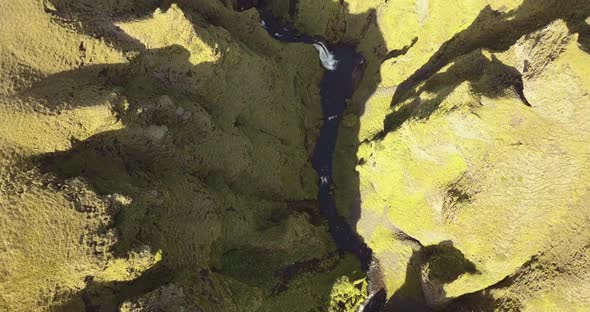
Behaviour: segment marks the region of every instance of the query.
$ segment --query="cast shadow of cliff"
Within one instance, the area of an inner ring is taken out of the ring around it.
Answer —
[[[58,186],[71,179],[81,178],[90,185],[98,195],[124,194],[132,199],[132,203],[119,211],[110,229],[117,230],[118,240],[111,250],[114,256],[123,259],[147,246],[153,252],[159,251],[163,260],[138,276],[127,281],[101,282],[89,275],[86,279],[86,287],[75,294],[70,294],[65,303],[53,309],[78,311],[82,305],[88,311],[116,311],[123,302],[146,294],[172,282],[189,278],[200,279],[202,285],[212,285],[211,272],[236,279],[254,287],[266,287],[270,282],[279,281],[268,290],[283,293],[290,283],[294,274],[323,273],[323,264],[320,260],[292,264],[284,259],[293,258],[290,252],[247,245],[222,252],[220,262],[202,266],[200,259],[217,253],[199,244],[200,229],[210,225],[209,219],[224,214],[231,214],[241,207],[219,208],[213,198],[216,173],[205,170],[200,161],[182,152],[187,142],[197,144],[211,136],[206,130],[177,114],[176,107],[158,107],[157,96],[167,94],[176,99],[184,97],[191,102],[198,100],[198,95],[189,92],[193,79],[210,73],[212,63],[193,65],[189,62],[190,53],[181,46],[170,46],[166,48],[147,50],[128,64],[86,66],[76,70],[55,74],[35,84],[21,95],[42,101],[49,113],[60,114],[66,111],[103,104],[108,101],[124,128],[116,130],[104,131],[82,141],[73,141],[71,149],[37,156],[27,161],[45,172],[52,173]],[[294,213],[308,214],[312,225],[322,226],[313,203],[300,202],[287,205],[292,211],[275,211],[261,227],[279,226]],[[154,137],[149,130],[155,127],[166,127],[168,135]],[[210,293],[207,300],[214,302],[222,301]],[[322,295],[329,298],[329,289]]]
[[[398,85],[391,101],[391,106],[394,107],[409,99],[416,97],[427,88],[420,87],[421,83],[427,81],[443,68],[464,56],[481,49],[485,49],[494,52],[505,52],[522,37],[541,29],[556,20],[561,19],[565,21],[571,33],[579,33],[578,43],[582,50],[589,52],[590,28],[583,20],[590,14],[590,5],[587,1],[571,0],[566,1],[554,0],[525,0],[516,10],[505,12],[494,10],[489,6],[483,9],[469,27],[457,34],[452,38],[444,43],[430,59],[404,81]],[[384,119],[384,131],[377,136],[380,137],[395,129],[408,118],[419,103],[413,103],[410,108],[404,107],[402,112],[391,113]],[[526,105],[530,105],[522,95],[522,81],[521,76],[516,69],[505,68],[505,72],[510,78],[505,81],[499,81],[500,85],[506,82],[514,84],[519,96]],[[439,104],[449,94],[437,94]],[[422,118],[426,117],[430,114],[422,114]]]
[[[111,250],[116,257],[123,258],[148,246],[151,251],[163,254],[162,260],[138,277],[126,282],[95,283],[93,275],[86,278],[86,288],[70,298],[60,309],[75,309],[83,303],[87,311],[116,311],[118,305],[129,298],[141,295],[167,283],[194,266],[186,250],[197,247],[204,255],[210,251],[183,241],[173,248],[167,242],[171,236],[190,237],[195,235],[191,228],[207,217],[207,213],[216,213],[215,208],[203,204],[205,213],[196,212],[193,206],[208,200],[196,186],[203,186],[208,174],[199,171],[199,167],[185,164],[181,151],[189,137],[208,135],[206,131],[177,113],[176,107],[158,107],[157,96],[168,94],[178,97],[187,96],[193,78],[210,73],[212,62],[194,65],[189,62],[190,53],[184,47],[173,45],[165,48],[146,50],[128,64],[89,65],[75,70],[55,74],[37,82],[30,88],[22,92],[21,97],[33,97],[44,106],[40,110],[45,114],[59,114],[98,105],[108,105],[122,125],[121,129],[105,131],[81,141],[72,139],[72,147],[67,150],[39,155],[25,161],[25,166],[34,166],[55,176],[55,183],[62,185],[72,178],[81,178],[90,185],[99,196],[122,194],[132,199],[131,203],[120,210],[114,217],[115,221],[102,231],[116,229],[119,238]],[[179,196],[199,198],[201,202],[184,202],[171,200]],[[150,132],[150,129],[164,129],[177,135],[167,137],[165,132]],[[94,209],[91,202],[86,209]],[[186,185],[194,184],[193,189]]]
[[[45,11],[55,17],[57,22],[67,27],[73,28],[77,31],[99,39],[103,39],[109,43],[114,45],[124,51],[135,50],[142,50],[146,48],[140,41],[127,34],[118,27],[114,23],[140,19],[151,15],[155,9],[161,8],[160,0],[133,0],[126,6],[122,5],[118,6],[111,3],[89,0],[43,0]]]
[[[523,76],[517,69],[502,62],[493,55],[489,58],[484,55],[480,49],[469,54],[457,57],[445,71],[434,74],[426,81],[412,91],[411,101],[405,103],[399,110],[394,113],[387,115],[384,121],[384,134],[398,129],[407,119],[420,120],[428,119],[440,106],[462,83],[469,82],[469,91],[479,97],[496,98],[504,96],[511,96],[519,99],[524,106],[532,107],[524,92]],[[421,94],[429,94],[426,99],[421,98]],[[469,105],[474,107],[482,104],[470,103]]]
[[[45,12],[53,16],[55,22],[62,25],[94,38],[103,40],[123,52],[147,50],[147,48],[142,42],[123,31],[117,24],[120,23],[136,21],[150,18],[156,10],[167,11],[173,3],[178,5],[190,21],[201,26],[218,25],[218,16],[214,15],[215,10],[208,0],[129,0],[114,4],[110,1],[80,0],[43,0]],[[198,14],[194,14],[196,6],[199,10]],[[229,3],[219,2],[224,5],[229,7]],[[84,48],[84,41],[79,47]],[[208,38],[200,38],[204,41]],[[212,46],[215,42],[209,42]]]
[[[61,114],[62,111],[86,107],[91,107],[108,103],[113,106],[118,118],[122,120],[124,124],[134,115],[129,112],[125,113],[120,109],[147,109],[140,102],[151,96],[168,93],[179,94],[185,94],[190,93],[191,84],[199,78],[211,74],[215,64],[207,62],[194,65],[189,62],[190,52],[180,45],[171,45],[163,48],[145,50],[127,63],[88,65],[72,70],[56,73],[44,78],[41,77],[29,87],[20,91],[19,96],[24,99],[32,98],[39,103],[37,110],[49,114]],[[132,107],[120,108],[122,97],[128,98]]]
[[[162,49],[146,50],[129,64],[95,65],[56,74],[38,82],[23,92],[22,97],[32,97],[44,104],[48,114],[60,114],[82,108],[111,103],[113,112],[123,125],[123,129],[104,131],[82,141],[73,141],[69,150],[38,155],[26,161],[34,166],[55,176],[55,183],[62,185],[71,179],[82,178],[99,195],[124,194],[133,201],[119,211],[110,227],[118,232],[118,239],[111,250],[115,257],[125,259],[129,254],[148,247],[153,252],[158,251],[162,256],[162,260],[138,276],[127,281],[99,282],[92,276],[86,277],[86,287],[75,294],[69,294],[67,301],[53,309],[78,311],[82,305],[88,311],[116,311],[123,302],[146,294],[172,282],[189,278],[200,279],[204,285],[212,285],[211,272],[238,279],[248,285],[264,287],[271,281],[278,280],[277,293],[284,291],[291,281],[290,267],[298,267],[295,273],[321,272],[322,263],[318,262],[288,264],[286,260],[293,257],[289,252],[247,245],[223,251],[220,262],[203,265],[201,259],[218,252],[199,244],[200,229],[211,225],[210,220],[222,214],[231,214],[241,207],[223,209],[217,205],[214,195],[216,172],[211,172],[201,165],[201,161],[182,151],[190,143],[196,144],[211,138],[213,130],[201,128],[202,124],[190,122],[177,113],[176,107],[166,107],[154,100],[164,93],[177,100],[183,97],[190,102],[199,101],[199,95],[190,92],[193,79],[210,74],[212,63],[193,65],[189,62],[190,52],[180,46],[170,46]],[[313,225],[320,226],[313,203],[300,202],[286,205],[297,213],[308,214]],[[278,226],[293,214],[288,211],[274,211],[269,220],[260,227]],[[165,127],[167,132],[155,135],[150,130]],[[214,294],[209,294],[208,301],[221,302]],[[261,272],[252,268],[265,268]],[[324,295],[329,297],[329,289]]]
[[[383,311],[390,311],[395,312],[400,311],[434,311],[434,308],[429,308],[424,302],[438,310],[446,304],[446,297],[443,289],[444,285],[451,283],[464,274],[479,274],[475,264],[468,260],[461,251],[454,247],[452,241],[444,241],[436,245],[426,246],[414,251],[408,263],[406,271],[406,279],[404,285],[395,292],[385,304]]]
[[[505,291],[510,292],[512,286],[519,281],[522,276],[527,274],[529,269],[538,265],[539,259],[539,255],[533,256],[516,271],[495,284],[481,290],[471,293],[466,294],[454,299],[444,306],[442,311],[449,312],[468,312],[472,311],[491,312],[500,310],[505,311],[520,311],[525,308],[519,298],[498,296],[493,296],[494,292],[501,292]]]
[[[406,278],[404,284],[389,296],[388,301],[384,288],[374,295],[375,299],[369,301],[364,311],[403,312],[409,311],[416,312],[423,312],[446,311],[451,301],[447,299],[443,286],[449,284],[465,274],[480,274],[474,263],[468,260],[461,251],[454,247],[452,241],[444,241],[438,244],[422,247],[414,250],[408,262],[405,274]]]
[[[482,49],[497,52],[507,51],[520,38],[544,27],[558,19],[563,19],[571,33],[578,33],[578,45],[585,52],[589,53],[590,27],[583,21],[590,13],[590,4],[586,1],[526,0],[516,10],[506,13],[494,10],[489,6],[483,9],[473,23],[466,29],[444,43],[438,51],[421,67],[398,86],[392,98],[391,108],[405,104],[400,110],[385,116],[382,131],[373,139],[381,139],[388,133],[395,130],[410,118],[427,119],[456,88],[465,81],[470,82],[471,92],[477,95],[495,98],[510,92],[520,99],[523,105],[534,106],[525,96],[522,75],[516,68],[506,65],[492,55],[489,59],[482,53]],[[407,269],[406,282],[403,287],[396,292],[385,305],[384,311],[429,311],[423,304],[426,300],[423,294],[423,287],[419,285],[420,277],[419,268],[436,248],[429,246],[413,254]],[[451,274],[440,281],[448,284],[463,273],[477,274],[474,266],[463,258],[459,250],[454,249],[458,259],[467,261],[456,267],[439,268],[440,272]],[[497,304],[491,297],[480,295],[467,295],[451,301],[453,309],[461,307],[456,303],[477,300],[481,301],[478,306],[484,311],[492,311]],[[428,100],[420,100],[420,94],[430,93]],[[354,165],[351,161],[349,166],[353,171]],[[376,304],[376,310],[382,309]],[[444,72],[439,71],[448,66]],[[413,298],[406,294],[414,294]]]

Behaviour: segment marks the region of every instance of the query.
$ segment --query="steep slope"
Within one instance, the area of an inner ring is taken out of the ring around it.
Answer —
[[[590,85],[586,71],[590,62],[587,46],[589,5],[586,1],[459,1],[451,3],[432,1],[347,1],[339,6],[319,5],[294,17],[308,28],[335,40],[354,40],[372,63],[362,85],[370,91],[359,90],[350,106],[350,123],[342,128],[337,160],[341,174],[335,178],[342,213],[347,214],[376,255],[389,298],[388,309],[399,309],[411,301],[423,302],[441,309],[454,298],[459,298],[448,310],[503,310],[543,311],[587,309],[588,276],[586,251],[590,239],[584,229],[588,224],[588,138],[587,105]],[[353,13],[374,12],[375,19],[358,34]],[[329,26],[312,20],[314,9],[333,23]],[[311,2],[301,1],[300,8],[314,6]],[[560,289],[551,288],[551,283],[563,285]],[[375,33],[381,33],[383,40],[375,40]],[[358,149],[357,157],[349,156]]]
[[[264,33],[254,9],[240,14],[218,1],[181,1],[177,4],[135,0],[112,2],[47,0],[0,3],[2,29],[10,29],[0,34],[2,90],[0,94],[1,192],[0,308],[13,311],[105,309],[165,306],[209,311],[272,310],[295,301],[305,302],[301,310],[328,306],[333,285],[350,285],[361,276],[356,258],[336,252],[324,222],[318,216],[316,179],[309,160],[320,123],[319,86],[322,70],[313,47],[280,44]]]
[[[336,156],[335,183],[340,212],[351,220],[376,255],[389,301],[386,308],[403,311],[412,302],[424,302],[435,308],[447,308],[451,311],[493,310],[528,311],[586,310],[588,306],[587,232],[588,164],[588,74],[589,4],[585,1],[396,1],[302,1],[296,14],[289,15],[301,28],[338,42],[355,42],[368,60],[367,72],[349,108],[348,121],[342,125]]]

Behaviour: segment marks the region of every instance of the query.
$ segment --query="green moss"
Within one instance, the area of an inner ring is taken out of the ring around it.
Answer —
[[[221,261],[221,269],[223,273],[245,284],[266,289],[271,289],[275,282],[275,274],[283,263],[284,255],[276,251],[272,251],[261,248],[245,248],[243,249],[231,250],[223,254]]]
[[[337,280],[332,289],[329,312],[335,312],[353,312],[357,311],[360,306],[367,297],[367,290],[368,284],[366,279],[362,279],[351,282],[348,276],[343,276]]]
[[[329,256],[300,274],[295,275],[286,286],[286,290],[282,291],[275,296],[266,300],[263,305],[258,311],[276,311],[287,312],[295,310],[302,311],[325,311],[329,309],[331,300],[331,293],[335,283],[341,278],[345,276],[354,281],[363,279],[366,275],[360,269],[360,264],[354,255],[350,254],[346,254],[342,256]]]

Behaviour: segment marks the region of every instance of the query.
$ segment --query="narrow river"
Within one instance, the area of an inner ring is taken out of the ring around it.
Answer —
[[[333,156],[343,112],[346,108],[346,100],[351,97],[354,90],[354,81],[353,72],[364,65],[364,58],[352,47],[344,45],[338,46],[331,49],[321,40],[307,35],[299,35],[295,28],[290,25],[284,25],[265,12],[261,11],[261,24],[272,37],[282,42],[311,44],[318,50],[319,60],[325,70],[321,83],[321,103],[324,119],[312,158],[312,164],[318,175],[319,191],[318,198],[322,214],[328,221],[331,234],[339,249],[352,252],[357,255],[364,269],[368,270],[371,260],[371,251],[364,243],[344,218],[338,215],[331,189],[332,181]]]
[[[321,212],[328,222],[331,235],[340,250],[351,252],[357,256],[363,269],[368,272],[372,262],[372,252],[346,220],[346,219],[338,214],[331,188],[332,184],[333,156],[338,136],[338,131],[346,105],[346,100],[352,97],[355,87],[355,74],[365,68],[365,59],[361,54],[355,51],[354,47],[346,45],[331,47],[321,40],[307,35],[302,35],[291,25],[282,23],[267,12],[259,8],[261,26],[275,39],[287,43],[306,43],[314,46],[318,52],[320,62],[325,71],[324,75],[321,81],[321,105],[324,119],[312,158],[312,164],[318,175],[319,191],[318,198]],[[380,311],[385,295],[382,289],[376,294],[371,294],[370,298],[361,309],[363,312]],[[243,10],[253,7],[253,5],[243,5],[238,9]]]

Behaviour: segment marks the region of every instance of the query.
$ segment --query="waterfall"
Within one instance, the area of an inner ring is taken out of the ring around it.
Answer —
[[[333,71],[337,68],[338,62],[330,51],[323,42],[319,41],[315,41],[313,44],[316,49],[319,53],[320,58],[322,66],[327,70],[332,71]]]
[[[335,71],[338,65],[338,61],[334,55],[322,41],[314,39],[308,36],[302,36],[298,35],[293,27],[285,26],[267,17],[261,16],[260,21],[260,25],[273,37],[283,42],[304,42],[313,44],[317,51],[318,51],[322,66],[329,71]]]

